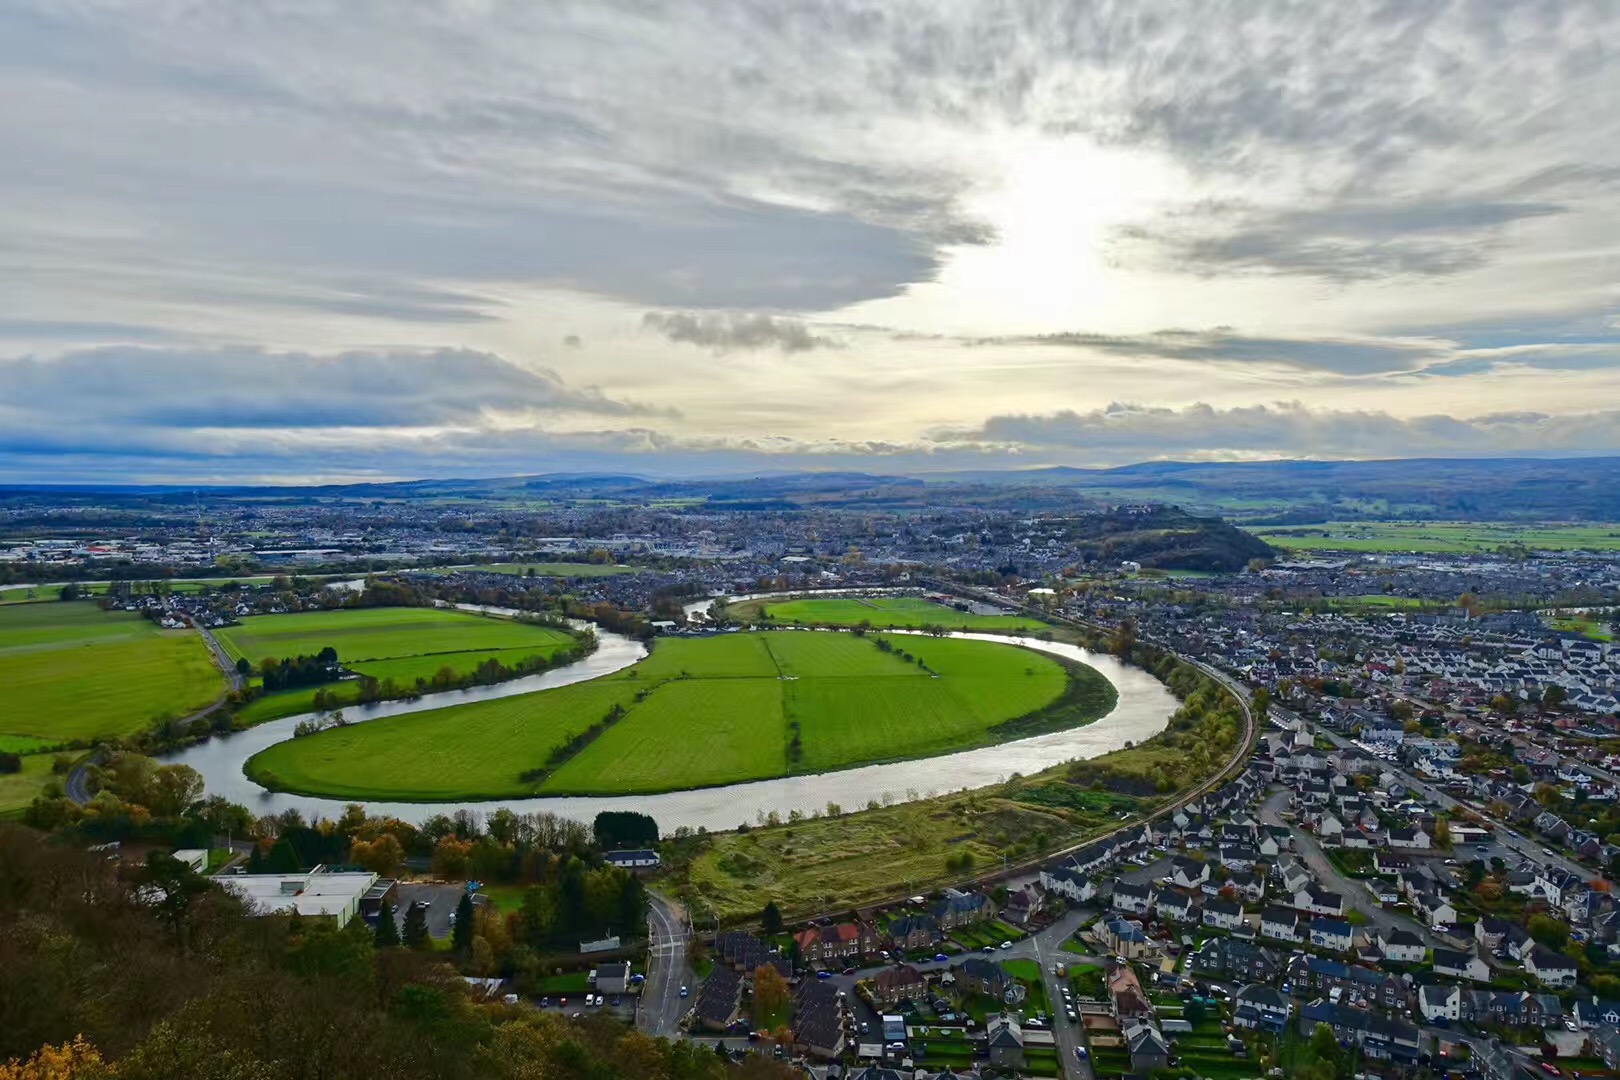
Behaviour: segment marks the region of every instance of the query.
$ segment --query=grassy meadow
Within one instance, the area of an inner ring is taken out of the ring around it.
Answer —
[[[315,654],[328,645],[335,649],[343,666],[382,681],[390,679],[402,687],[414,686],[417,678],[430,679],[444,667],[463,676],[491,657],[510,667],[531,656],[549,656],[573,644],[572,637],[558,630],[508,620],[434,608],[365,608],[246,617],[238,625],[218,630],[215,635],[232,659],[245,658],[256,667],[264,658]],[[249,724],[310,711],[317,688],[347,704],[358,700],[358,685],[350,681],[272,693],[249,703],[237,715]]]
[[[969,613],[917,597],[826,597],[775,601],[767,599],[741,602],[729,608],[732,617],[741,620],[761,619],[780,625],[858,626],[864,623],[874,628],[911,629],[938,626],[953,630],[1011,631],[1044,629],[1045,625],[1037,620],[1017,615],[981,615]]]
[[[37,797],[53,777],[52,766],[55,754],[34,754],[21,757],[22,771],[11,774],[0,774],[0,819],[17,815]]]
[[[427,572],[441,576],[459,572],[472,572],[495,573],[516,576],[592,578],[634,573],[639,568],[632,566],[609,564],[546,562],[514,562],[431,568]]]
[[[914,637],[800,632],[756,632],[658,641],[649,658],[623,671],[572,686],[352,726],[275,745],[249,760],[248,772],[267,786],[335,797],[416,800],[513,797],[536,794],[633,794],[724,784],[949,752],[1087,722],[1113,708],[1113,688],[1094,670],[1007,645]],[[552,751],[603,718],[617,705],[624,715],[571,757],[551,764]],[[524,772],[544,767],[551,771],[539,779],[524,780]],[[796,721],[800,746],[792,748]]]
[[[195,630],[164,630],[135,613],[103,612],[89,602],[42,602],[0,606],[0,737],[32,740],[18,750],[128,735],[166,719],[187,715],[208,705],[224,692],[225,682]]]
[[[1610,524],[1462,522],[1332,522],[1319,525],[1251,529],[1263,540],[1277,549],[1301,551],[1399,552],[1455,554],[1493,551],[1504,546],[1520,546],[1541,550],[1620,551],[1620,526]]]

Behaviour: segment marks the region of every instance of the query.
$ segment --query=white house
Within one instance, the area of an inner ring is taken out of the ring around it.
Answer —
[[[1577,975],[1576,964],[1568,957],[1538,944],[1528,951],[1523,962],[1524,969],[1539,981],[1550,987],[1561,988],[1574,985]]]
[[[1243,910],[1240,902],[1217,899],[1208,900],[1203,907],[1202,921],[1203,925],[1228,931],[1236,929],[1243,921]]]
[[[1420,963],[1426,955],[1426,948],[1422,940],[1410,931],[1399,928],[1388,931],[1380,931],[1378,937],[1379,949],[1387,960],[1403,963]]]
[[[1433,952],[1433,968],[1436,974],[1465,979],[1476,982],[1489,982],[1492,977],[1488,963],[1473,950],[1463,951],[1436,948]]]
[[[1309,926],[1309,939],[1312,946],[1333,951],[1348,951],[1352,947],[1354,935],[1353,927],[1346,921],[1324,918],[1311,919]]]
[[[1432,1022],[1439,1019],[1454,1021],[1461,1019],[1461,989],[1454,985],[1426,984],[1419,987],[1418,1004],[1419,1010],[1425,1021]]]

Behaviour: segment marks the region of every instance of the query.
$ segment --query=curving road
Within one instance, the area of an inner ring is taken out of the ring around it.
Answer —
[[[691,999],[682,999],[679,995],[680,986],[692,987],[693,973],[687,955],[692,936],[684,908],[660,895],[649,891],[649,957],[647,975],[639,998],[636,1018],[637,1026],[643,1033],[653,1036],[673,1037],[679,1033],[679,1022]]]

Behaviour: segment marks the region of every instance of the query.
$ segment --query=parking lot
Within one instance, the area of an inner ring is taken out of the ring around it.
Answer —
[[[426,904],[427,925],[430,936],[436,939],[448,938],[451,933],[451,917],[454,913],[464,891],[461,885],[422,883],[400,883],[398,887],[398,905],[394,916],[402,931],[406,914],[413,902]]]

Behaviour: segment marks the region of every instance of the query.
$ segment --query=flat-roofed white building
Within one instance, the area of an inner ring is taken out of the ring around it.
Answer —
[[[361,899],[378,879],[378,874],[364,871],[330,872],[318,866],[314,871],[283,874],[258,874],[226,875],[215,880],[250,904],[256,913],[264,915],[296,912],[301,916],[330,916],[344,927],[358,912]]]

